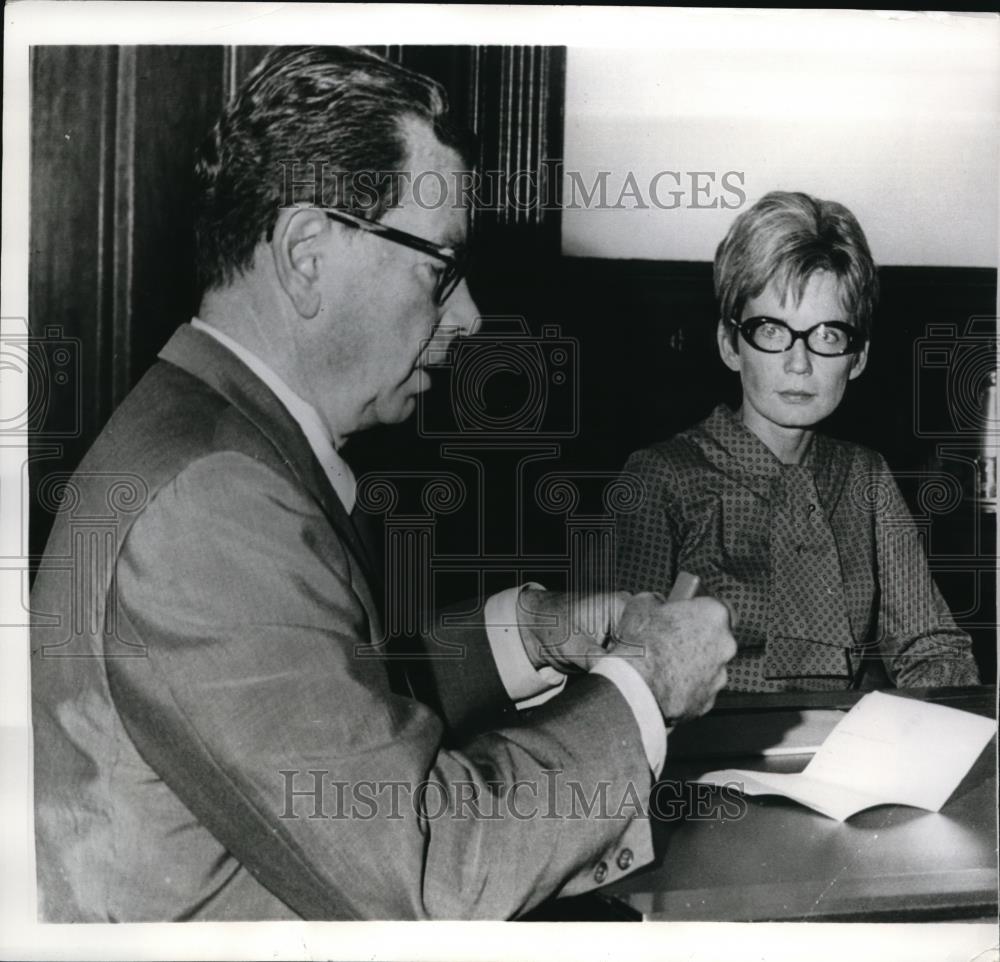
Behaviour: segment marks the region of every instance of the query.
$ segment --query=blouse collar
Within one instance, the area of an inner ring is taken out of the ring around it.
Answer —
[[[812,475],[819,494],[828,511],[833,508],[842,491],[850,466],[850,447],[817,432],[800,465],[784,465],[758,437],[743,424],[740,413],[721,403],[693,433],[693,438],[708,461],[719,470],[770,503],[772,499],[774,486],[792,471],[806,470]]]

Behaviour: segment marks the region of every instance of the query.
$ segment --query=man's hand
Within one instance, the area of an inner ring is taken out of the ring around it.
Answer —
[[[518,607],[519,628],[527,656],[536,669],[547,666],[564,673],[588,671],[599,657],[606,656],[605,643],[609,635],[613,633],[631,595],[626,592],[596,593],[582,596],[528,588],[520,593]]]
[[[710,710],[718,693],[726,685],[727,675],[725,665],[736,654],[737,646],[730,632],[729,610],[722,603],[707,597],[669,604],[660,594],[642,593],[631,597],[616,624],[613,654],[626,659],[646,681],[668,723],[695,718]]]

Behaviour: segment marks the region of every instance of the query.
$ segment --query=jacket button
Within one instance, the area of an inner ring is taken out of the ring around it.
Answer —
[[[596,867],[594,871],[594,878],[597,884],[602,884],[606,879],[608,872],[608,867],[605,861],[601,861]]]
[[[617,864],[620,869],[624,871],[630,867],[634,858],[632,850],[628,848],[624,848],[618,855],[617,860]]]

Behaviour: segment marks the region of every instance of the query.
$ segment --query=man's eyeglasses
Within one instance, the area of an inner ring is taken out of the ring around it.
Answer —
[[[442,305],[454,291],[465,275],[469,265],[469,253],[465,248],[459,249],[439,245],[418,236],[355,215],[339,209],[324,208],[324,213],[331,219],[436,258],[444,264],[444,268],[438,275],[434,292],[435,303]]]
[[[782,353],[791,349],[796,340],[802,339],[809,351],[820,356],[835,357],[856,353],[862,349],[866,339],[857,328],[840,321],[821,322],[804,331],[794,331],[784,321],[766,316],[757,316],[733,322],[745,342],[756,350],[768,353]]]

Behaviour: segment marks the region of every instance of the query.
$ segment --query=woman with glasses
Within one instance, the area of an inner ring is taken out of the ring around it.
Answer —
[[[838,407],[849,381],[861,375],[867,361],[871,316],[877,293],[877,274],[862,229],[846,207],[800,193],[772,192],[738,217],[716,252],[715,289],[722,312],[716,335],[723,363],[741,376],[742,404],[736,412],[721,404],[705,421],[669,440],[632,454],[624,470],[644,482],[639,508],[617,518],[617,583],[622,590],[667,592],[680,570],[698,574],[706,592],[730,604],[740,651],[728,667],[729,688],[744,691],[823,690],[893,683],[901,687],[978,684],[979,679],[968,636],[958,628],[933,582],[909,512],[883,458],[871,450],[825,436],[815,428]]]

